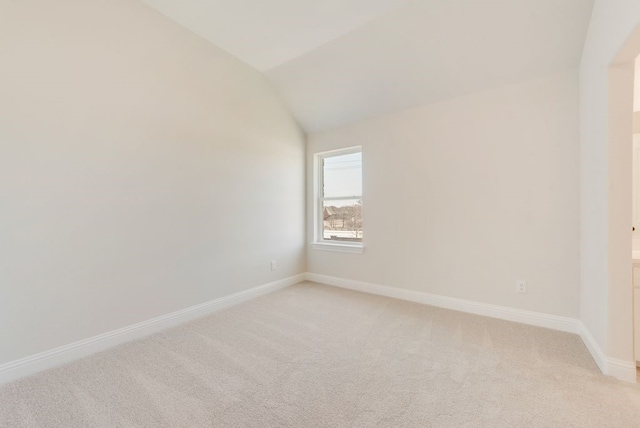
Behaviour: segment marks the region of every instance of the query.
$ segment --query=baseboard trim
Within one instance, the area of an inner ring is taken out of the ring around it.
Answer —
[[[606,363],[606,370],[604,373],[626,382],[633,383],[637,383],[637,372],[636,365],[632,362],[630,362],[613,358],[607,358]]]
[[[588,329],[581,323],[581,328],[580,335],[584,343],[597,365],[604,374],[608,374],[608,368],[607,359],[604,353],[599,345]]]
[[[218,311],[301,282],[305,279],[305,274],[299,274],[216,299],[142,322],[102,334],[17,360],[0,365],[0,385],[51,368],[65,364],[81,358],[133,340],[141,338]]]
[[[416,291],[345,279],[312,273],[307,273],[306,278],[307,280],[337,287],[409,301],[447,309],[505,320],[572,333],[578,334],[582,331],[580,321],[576,319],[488,304]]]
[[[637,383],[636,364],[632,361],[625,361],[615,358],[607,357],[600,346],[587,328],[581,322],[582,331],[580,335],[587,348],[601,371],[605,374],[626,382]]]
[[[56,367],[124,343],[150,335],[272,292],[279,290],[306,280],[337,287],[453,310],[577,334],[581,337],[597,365],[603,373],[627,382],[636,383],[636,364],[632,361],[626,361],[607,357],[589,331],[580,320],[570,318],[482,303],[449,297],[312,273],[306,273],[289,277],[226,296],[165,315],[27,357],[0,365],[0,385],[51,368]]]
[[[596,363],[602,372],[605,374],[627,382],[636,383],[636,364],[632,361],[625,361],[614,358],[607,357],[598,343],[589,330],[584,324],[580,323],[582,330],[580,333],[582,340]]]
[[[398,288],[312,273],[306,273],[306,280],[332,286],[424,304],[436,307],[489,317],[576,334],[580,336],[592,357],[603,374],[610,375],[627,382],[636,382],[636,368],[634,363],[606,357],[604,353],[589,331],[580,320],[572,318],[553,315],[476,302],[455,298]]]

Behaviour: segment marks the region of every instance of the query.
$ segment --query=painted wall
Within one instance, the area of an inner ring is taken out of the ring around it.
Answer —
[[[639,68],[640,62],[640,57],[635,59],[634,82],[634,100],[633,109],[634,113],[640,112],[640,66]],[[634,114],[634,123],[638,116],[637,114]]]
[[[634,304],[634,359],[639,367],[640,365],[640,262],[634,260],[633,275],[634,294],[633,298]]]
[[[586,41],[580,70],[581,94],[581,141],[580,146],[581,184],[581,319],[607,356],[624,361],[633,361],[632,328],[632,297],[630,259],[631,241],[629,232],[631,219],[631,139],[633,100],[633,60],[640,51],[639,39],[629,40],[640,21],[640,3],[633,0],[596,0]]]
[[[304,232],[304,136],[262,75],[139,2],[130,0],[24,0],[3,3],[0,18],[0,337],[0,364],[305,271]],[[278,260],[278,271],[270,272],[270,260]]]
[[[637,185],[640,183],[640,57],[635,60],[634,81],[634,113],[633,118],[634,122],[633,149],[633,169],[632,173],[633,177],[632,191],[633,199],[633,212],[632,225],[636,228],[632,235],[632,244],[633,258],[640,258],[640,186]],[[640,323],[640,316],[637,321]],[[636,344],[640,347],[640,342]]]
[[[499,88],[366,121],[308,137],[307,170],[312,171],[312,153],[356,145],[363,145],[364,254],[344,254],[309,249],[308,254],[308,271],[317,273],[574,318],[579,317],[579,176],[578,71],[568,72]],[[514,287],[518,279],[529,280],[529,294],[517,294]],[[309,183],[307,213],[312,216],[313,192]],[[306,236],[313,236],[309,227]]]
[[[633,259],[637,259],[640,260],[640,186],[638,185],[640,182],[640,134],[633,134],[633,167],[632,174],[633,178],[632,189],[632,202],[633,206],[632,211],[633,213],[632,224],[635,229],[632,234],[632,245]]]

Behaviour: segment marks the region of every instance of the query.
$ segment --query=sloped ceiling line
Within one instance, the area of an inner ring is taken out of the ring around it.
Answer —
[[[143,0],[152,7],[264,73],[278,89],[305,131],[316,132],[374,116],[481,90],[578,67],[594,0],[330,0],[316,1],[286,0]]]

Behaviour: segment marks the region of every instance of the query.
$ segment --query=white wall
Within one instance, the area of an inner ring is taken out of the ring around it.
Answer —
[[[575,318],[579,316],[579,195],[578,71],[564,73],[491,90],[308,136],[307,169],[310,173],[313,153],[353,145],[363,145],[364,255],[308,250],[308,271],[317,273]],[[529,280],[529,294],[523,295],[514,292],[517,279]],[[312,215],[313,193],[309,184],[307,212]]]
[[[632,187],[632,202],[633,206],[632,211],[633,213],[632,224],[635,228],[632,234],[632,243],[633,259],[639,259],[638,254],[640,254],[640,186],[638,186],[640,179],[640,134],[633,134],[633,167],[632,174],[633,178]]]
[[[640,253],[640,186],[636,186],[640,178],[640,56],[635,60],[634,81],[634,120],[633,151],[633,169],[632,173],[633,177],[632,192],[633,214],[632,223],[636,230],[632,234],[632,250],[634,253],[634,258],[637,258],[637,254]]]
[[[640,112],[640,57],[635,59],[634,82],[634,99],[633,112]],[[638,116],[634,115],[634,118]]]
[[[581,318],[606,355],[626,362],[633,361],[632,332],[632,297],[630,260],[631,242],[629,231],[631,224],[631,143],[633,99],[633,60],[640,52],[639,33],[630,39],[640,21],[640,3],[633,0],[596,0],[585,45],[580,72],[581,88]]]
[[[0,314],[0,364],[304,271],[304,138],[288,112],[259,73],[135,0],[23,0],[2,2],[0,17]],[[270,260],[278,260],[278,271],[270,272]]]

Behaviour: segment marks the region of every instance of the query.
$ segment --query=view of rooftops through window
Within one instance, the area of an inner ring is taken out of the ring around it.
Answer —
[[[323,183],[322,206],[323,215],[322,236],[324,240],[348,242],[362,242],[363,235],[362,220],[362,151],[353,153],[324,157],[322,166],[323,174]]]

